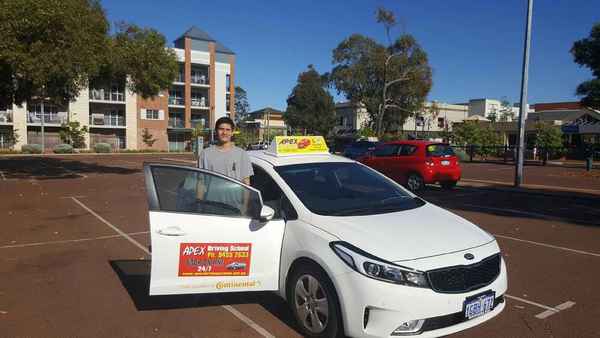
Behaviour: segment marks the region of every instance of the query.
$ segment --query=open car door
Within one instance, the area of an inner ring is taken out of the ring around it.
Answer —
[[[144,169],[148,200],[152,254],[150,286],[150,295],[278,290],[280,257],[285,224],[283,220],[269,221],[273,209],[263,206],[261,195],[259,191],[234,179],[209,171],[190,167],[164,164],[145,164]]]

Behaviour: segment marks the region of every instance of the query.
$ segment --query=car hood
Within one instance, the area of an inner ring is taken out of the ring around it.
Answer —
[[[311,223],[316,226],[353,245],[375,256],[388,261],[403,261],[446,254],[483,245],[495,240],[490,234],[464,219],[432,204],[428,203],[416,209],[384,214],[361,216],[350,216],[340,217],[315,215]]]

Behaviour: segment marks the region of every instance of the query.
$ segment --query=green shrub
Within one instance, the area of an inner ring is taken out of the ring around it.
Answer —
[[[22,152],[28,154],[41,154],[42,152],[42,146],[39,144],[27,144],[22,146]]]
[[[94,151],[97,153],[110,153],[112,149],[111,145],[107,143],[96,143],[94,146]]]
[[[73,148],[71,145],[67,144],[60,144],[56,146],[55,146],[53,150],[54,153],[60,154],[73,153]]]

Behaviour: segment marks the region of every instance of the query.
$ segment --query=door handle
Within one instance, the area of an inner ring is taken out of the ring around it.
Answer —
[[[163,229],[160,229],[156,232],[159,234],[165,236],[182,236],[186,235],[186,233],[182,231],[179,227],[175,226],[171,226]]]

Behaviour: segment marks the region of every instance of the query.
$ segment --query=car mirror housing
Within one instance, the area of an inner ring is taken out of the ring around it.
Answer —
[[[261,210],[259,220],[264,222],[269,221],[274,217],[275,211],[270,207],[266,205],[263,205]]]

